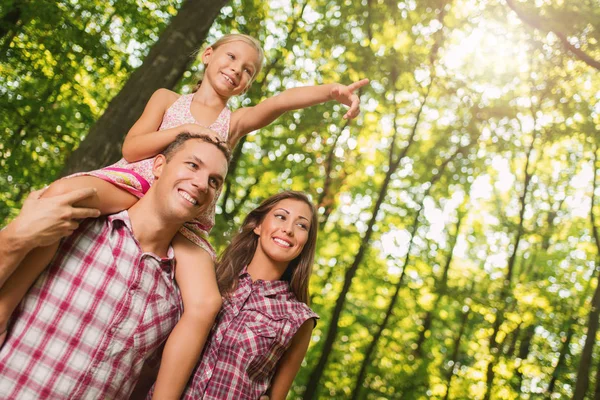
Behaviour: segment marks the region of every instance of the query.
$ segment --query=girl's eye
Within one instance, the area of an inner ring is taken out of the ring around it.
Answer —
[[[230,59],[234,59],[235,58],[233,54],[231,53],[229,53],[227,54]]]
[[[244,71],[248,74],[252,76],[252,72],[249,68],[245,68]]]

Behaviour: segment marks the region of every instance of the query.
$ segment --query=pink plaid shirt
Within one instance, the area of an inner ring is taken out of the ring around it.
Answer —
[[[269,281],[257,280],[253,283],[250,276],[244,269],[240,276],[239,286],[230,299],[226,299],[208,340],[200,363],[195,370],[183,396],[184,400],[199,399],[230,400],[258,399],[268,388],[276,369],[277,363],[289,346],[293,337],[299,328],[306,320],[319,317],[307,305],[298,301],[290,290],[288,281]]]
[[[73,235],[63,241],[50,265],[31,288],[14,315],[7,340],[0,351],[0,391],[2,399],[127,399],[139,376],[143,364],[166,339],[178,320],[182,307],[180,296],[173,279],[173,254],[171,248],[167,259],[161,259],[153,254],[143,253],[132,233],[127,211],[104,218],[86,220]]]

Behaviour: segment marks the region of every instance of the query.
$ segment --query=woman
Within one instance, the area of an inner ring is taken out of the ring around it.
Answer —
[[[182,398],[187,399],[258,399],[265,394],[272,400],[285,399],[306,352],[317,316],[308,306],[308,286],[316,247],[317,217],[313,204],[302,192],[285,191],[269,198],[247,216],[243,223],[240,231],[225,250],[217,264],[216,271],[219,287],[224,296],[224,302],[205,347],[200,363],[196,368]]]

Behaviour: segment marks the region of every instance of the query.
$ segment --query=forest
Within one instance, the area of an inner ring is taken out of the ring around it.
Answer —
[[[269,126],[245,137],[236,147],[218,207],[212,242],[222,251],[248,211],[266,197],[282,189],[305,190],[319,208],[319,239],[311,286],[311,306],[320,315],[307,356],[293,386],[289,399],[600,399],[600,220],[600,2],[596,0],[280,0],[266,1],[250,0],[0,0],[0,227],[14,218],[28,193],[70,173],[102,167],[120,158],[122,141],[153,92],[162,87],[189,94],[203,72],[198,52],[225,33],[239,32],[254,36],[265,46],[265,66],[248,93],[230,102],[232,109],[254,104],[287,88],[333,82],[348,83],[369,77],[371,84],[360,90],[361,112],[357,120],[343,121],[345,106],[332,102],[285,114]]]

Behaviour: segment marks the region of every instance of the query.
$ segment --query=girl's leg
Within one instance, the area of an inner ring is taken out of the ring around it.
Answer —
[[[191,374],[199,359],[206,340],[222,304],[221,296],[218,289],[212,257],[205,251],[178,233],[173,241],[176,263],[175,278],[180,289],[184,306],[183,314],[168,338],[164,350],[152,399],[180,399]]]
[[[27,292],[29,288],[52,259],[58,247],[58,242],[51,245],[34,249],[26,256],[19,266],[0,289],[0,346],[3,344],[8,321],[15,308]],[[137,201],[137,197],[99,178],[83,176],[56,181],[43,193],[42,197],[50,197],[63,194],[84,187],[91,187],[96,188],[97,192],[95,196],[75,204],[77,206],[96,208],[100,210],[102,214],[112,213],[129,208]]]
[[[92,176],[79,176],[74,178],[62,179],[51,184],[41,197],[51,197],[67,193],[80,188],[89,187],[95,188],[97,191],[96,195],[90,197],[74,205],[76,206],[94,208],[99,209],[102,215],[115,213],[129,208],[137,202],[138,198],[130,193],[102,179]]]

